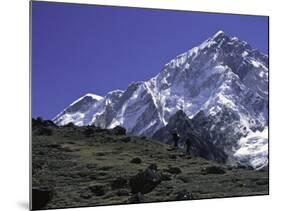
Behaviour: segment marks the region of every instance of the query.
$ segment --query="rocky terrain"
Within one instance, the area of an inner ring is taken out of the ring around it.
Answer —
[[[195,148],[189,156],[181,149],[177,149],[168,144],[141,136],[127,136],[125,128],[117,127],[110,129],[103,129],[93,126],[76,126],[70,123],[63,126],[57,126],[51,121],[44,121],[40,119],[32,120],[32,209],[62,208],[119,204],[201,199],[223,197],[259,195],[269,194],[268,177],[268,170],[257,171],[243,166],[231,166],[208,160],[196,155]]]

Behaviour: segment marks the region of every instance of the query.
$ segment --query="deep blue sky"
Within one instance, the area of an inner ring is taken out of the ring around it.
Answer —
[[[32,117],[41,116],[46,119],[50,119],[79,97],[89,92],[103,96],[109,91],[116,89],[126,89],[127,85],[133,81],[146,80],[157,74],[166,63],[177,55],[199,44],[219,30],[223,30],[226,34],[237,37],[248,42],[251,46],[267,54],[268,50],[268,18],[259,16],[246,16],[190,12],[185,12],[162,10],[156,10],[88,5],[39,2],[32,2]]]

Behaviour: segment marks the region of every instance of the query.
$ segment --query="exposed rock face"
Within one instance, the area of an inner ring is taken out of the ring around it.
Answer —
[[[134,193],[140,193],[145,194],[151,192],[161,181],[161,175],[157,170],[157,169],[156,165],[151,165],[144,171],[139,172],[139,173],[134,176],[130,178],[129,183],[133,194]]]
[[[257,147],[263,152],[258,154],[244,154],[240,152],[248,151],[247,136],[258,131],[267,131],[268,123],[268,56],[252,48],[249,44],[234,37],[230,37],[220,31],[199,45],[178,56],[165,65],[159,74],[145,82],[134,82],[128,86],[127,90],[123,91],[118,90],[110,92],[104,97],[89,94],[79,99],[54,118],[55,124],[62,125],[73,122],[77,125],[95,125],[104,128],[113,128],[119,125],[125,128],[130,133],[151,137],[161,128],[167,125],[170,119],[178,110],[182,110],[190,119],[194,119],[202,110],[208,122],[201,121],[209,141],[207,145],[211,143],[224,151],[234,160],[258,169],[264,168],[267,164],[267,134],[263,133],[265,136]],[[247,140],[240,141],[243,137]]]
[[[32,188],[32,209],[36,209],[35,210],[44,208],[44,207],[52,198],[53,194],[53,190],[48,188]]]
[[[170,120],[166,126],[158,130],[153,136],[153,138],[165,143],[172,144],[172,134],[175,129],[178,131],[180,138],[179,142],[179,146],[183,148],[185,144],[185,140],[188,138],[191,142],[190,153],[211,160],[215,160],[221,162],[225,162],[228,158],[227,154],[223,150],[223,148],[217,147],[214,143],[210,141],[210,135],[205,131],[204,124],[207,123],[205,119],[204,114],[200,113],[193,119],[189,119],[184,112],[180,110],[175,115],[170,118]],[[204,119],[204,122],[202,122],[198,119]]]
[[[126,129],[122,127],[118,126],[114,127],[112,130],[113,134],[118,135],[126,135]]]

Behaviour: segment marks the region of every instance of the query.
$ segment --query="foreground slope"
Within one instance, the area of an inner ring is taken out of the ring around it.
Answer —
[[[164,201],[198,199],[221,197],[256,195],[268,194],[268,171],[256,171],[242,167],[232,167],[220,164],[198,157],[185,154],[182,150],[173,148],[169,145],[158,143],[145,137],[129,136],[124,135],[124,130],[119,128],[112,130],[106,130],[94,127],[80,127],[69,125],[58,127],[51,122],[33,122],[32,149],[32,176],[33,208],[38,209],[87,206]]]

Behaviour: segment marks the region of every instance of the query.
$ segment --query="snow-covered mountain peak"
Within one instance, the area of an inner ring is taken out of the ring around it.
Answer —
[[[111,91],[107,93],[106,97],[113,96],[119,96],[119,97],[126,91],[120,90],[113,90],[115,91]]]
[[[81,105],[86,102],[95,102],[99,101],[103,99],[103,97],[95,94],[89,93],[86,94],[79,98],[77,100],[72,103],[71,103],[69,107],[71,107],[76,106],[81,104]]]
[[[169,62],[164,66],[164,71],[167,71],[167,69],[174,70],[183,69],[188,70],[192,63],[201,63],[201,65],[207,66],[213,63],[224,63],[226,56],[228,62],[231,58],[238,57],[241,59],[252,56],[256,54],[257,56],[258,52],[255,52],[247,42],[239,40],[237,37],[231,37],[227,35],[222,31],[219,31],[204,41],[199,45],[177,56]],[[204,60],[204,62],[201,61]]]
[[[95,100],[99,100],[98,101],[103,99],[103,97],[92,93],[89,93],[85,94],[82,98],[86,97],[90,97]]]
[[[69,106],[56,116],[53,120],[56,124],[60,125],[69,124],[67,123],[72,122],[75,124],[79,125],[83,125],[84,124],[85,114],[86,113],[94,107],[100,102],[104,99],[103,97],[95,94],[89,93],[87,93],[69,105]]]
[[[224,39],[229,39],[229,37],[221,30],[220,30],[214,34],[214,35],[209,39],[217,42]]]
[[[224,31],[220,30],[219,31],[215,33],[212,37],[214,39],[218,37],[225,36],[225,35]]]
[[[231,40],[231,38],[227,36],[224,32],[220,30],[220,31],[217,32],[212,36],[207,39],[199,45],[199,49],[201,49],[201,50],[205,48],[216,47],[220,47],[219,45],[223,44],[221,43],[223,42],[227,42]]]
[[[219,31],[196,47],[177,56],[164,66],[160,72],[148,81],[139,81],[130,83],[125,91],[118,90],[112,91],[103,97],[87,94],[73,103],[54,119],[55,123],[61,125],[72,122],[78,125],[88,125],[92,124],[106,128],[112,128],[118,125],[125,127],[128,132],[138,135],[152,136],[157,131],[168,124],[169,120],[177,111],[182,110],[190,120],[199,113],[206,115],[208,123],[205,130],[210,136],[207,140],[226,148],[230,154],[233,145],[236,150],[241,144],[239,140],[256,130],[262,130],[268,126],[268,56],[254,49],[246,42],[240,40],[236,37],[230,37],[223,32]]]

